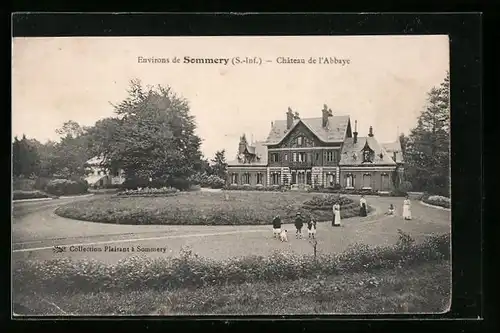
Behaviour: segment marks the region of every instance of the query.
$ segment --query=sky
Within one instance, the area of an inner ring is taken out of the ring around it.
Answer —
[[[115,115],[112,105],[126,98],[130,80],[139,78],[143,84],[170,86],[174,92],[188,100],[191,112],[197,122],[197,133],[202,139],[202,152],[210,159],[217,150],[225,149],[228,161],[234,159],[240,137],[244,132],[249,140],[265,140],[274,120],[285,119],[288,106],[303,118],[320,117],[324,103],[328,105],[335,115],[349,115],[352,123],[357,119],[359,136],[366,136],[371,125],[375,136],[381,142],[395,141],[399,132],[409,133],[426,102],[427,92],[442,82],[449,67],[449,41],[446,35],[428,35],[424,36],[358,36],[246,37],[98,37],[13,38],[12,87],[12,137],[25,135],[43,142],[58,139],[55,130],[70,119],[86,126],[92,125],[98,120]],[[228,58],[228,64],[216,64],[182,63],[185,56],[193,58]],[[257,59],[258,64],[231,64],[234,57]],[[168,58],[171,63],[142,63],[139,58]],[[278,63],[278,57],[304,59],[306,63]],[[320,57],[343,59],[342,64],[318,63]],[[172,63],[173,58],[181,59],[181,63]],[[315,59],[317,63],[308,63],[308,59]]]

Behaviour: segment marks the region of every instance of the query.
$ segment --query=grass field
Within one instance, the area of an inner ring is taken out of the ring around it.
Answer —
[[[387,269],[366,273],[352,273],[339,276],[331,276],[279,282],[252,282],[241,284],[231,284],[220,286],[209,286],[193,289],[153,290],[149,289],[125,292],[121,291],[66,293],[52,294],[27,292],[14,294],[14,303],[29,309],[30,313],[50,315],[127,315],[236,314],[277,314],[383,313],[445,312],[450,304],[450,266],[448,261],[421,264],[410,268]]]
[[[272,219],[276,214],[280,214],[284,223],[290,223],[299,209],[308,219],[309,215],[320,222],[332,219],[332,213],[328,210],[313,210],[303,207],[303,203],[313,197],[323,195],[297,192],[241,192],[187,192],[172,196],[158,197],[129,197],[113,196],[105,200],[97,197],[92,200],[72,203],[58,208],[55,213],[61,216],[80,220],[89,221],[122,224],[166,224],[233,225],[270,224]],[[342,219],[358,215],[359,206],[356,201],[351,204],[342,206],[341,209]]]

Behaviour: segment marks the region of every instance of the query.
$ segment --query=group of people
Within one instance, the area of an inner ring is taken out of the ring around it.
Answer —
[[[273,227],[273,234],[275,238],[279,238],[283,241],[287,241],[287,230],[282,230],[281,227],[282,224],[280,215],[276,215],[272,221]],[[302,229],[306,223],[304,218],[300,212],[297,212],[295,217],[296,239],[302,239]],[[333,205],[332,209],[333,211],[332,226],[336,227],[341,226],[341,216],[340,214],[341,208],[338,202]],[[411,204],[408,196],[407,195],[403,203],[403,211],[402,215],[405,220],[411,220]],[[314,239],[316,234],[316,221],[311,217],[307,223],[308,237]],[[367,217],[367,202],[363,194],[359,200],[360,207],[359,216],[363,217]],[[385,215],[395,215],[395,208],[393,204],[390,204],[389,208]]]

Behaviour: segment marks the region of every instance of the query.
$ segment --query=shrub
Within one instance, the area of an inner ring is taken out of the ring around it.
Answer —
[[[27,178],[18,177],[14,177],[13,180],[12,187],[13,185],[13,190],[26,191],[32,191],[37,188],[35,188],[35,186],[36,180],[31,179]]]
[[[331,210],[333,205],[338,203],[342,207],[343,206],[352,205],[354,201],[347,197],[339,195],[331,195],[315,196],[310,200],[304,202],[303,206],[304,208],[313,209]]]
[[[126,189],[116,194],[119,196],[164,196],[173,195],[177,193],[179,191],[176,189],[171,187],[153,188],[148,188],[150,187],[142,188],[140,187],[134,190],[130,190]]]
[[[88,184],[85,180],[81,180],[75,181],[77,180],[58,179],[54,179],[49,182],[46,186],[46,191],[51,194],[60,196],[61,195],[73,195],[87,193],[88,189]]]
[[[393,246],[371,248],[365,245],[354,245],[342,253],[334,255],[320,255],[314,261],[311,255],[301,255],[285,252],[275,252],[268,257],[252,256],[216,261],[198,256],[188,249],[182,249],[180,256],[174,258],[134,256],[126,258],[113,265],[98,261],[90,260],[74,261],[67,258],[61,258],[43,262],[39,261],[22,261],[15,267],[13,279],[15,290],[65,291],[90,292],[117,290],[124,292],[146,288],[160,290],[179,288],[194,288],[206,286],[220,286],[230,283],[237,284],[262,281],[268,282],[293,280],[340,274],[362,272],[373,272],[379,269],[405,267],[426,262],[437,262],[450,259],[450,235],[432,236],[420,244],[416,244],[403,234],[402,241]]]
[[[13,192],[13,200],[31,199],[46,198],[50,198],[50,196],[40,191],[26,191],[16,190],[14,191]]]
[[[447,208],[451,208],[451,199],[447,197],[437,195],[434,195],[430,196],[424,196],[423,201],[428,204],[442,207]]]
[[[221,178],[216,175],[209,175],[206,173],[197,173],[189,178],[189,181],[193,183],[194,184],[201,185],[202,187],[206,187],[215,189],[219,189],[223,188],[225,184],[225,179]]]
[[[398,189],[400,191],[406,193],[412,190],[412,183],[408,181],[404,181],[399,184]]]
[[[232,185],[224,186],[225,191],[226,190],[230,190],[247,191],[266,191],[277,192],[281,192],[287,189],[287,186],[283,185],[274,185],[268,186],[258,185],[252,186],[254,185],[238,185],[230,184]]]

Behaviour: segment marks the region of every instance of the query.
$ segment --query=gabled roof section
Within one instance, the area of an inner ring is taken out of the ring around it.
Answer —
[[[98,166],[105,162],[104,158],[101,156],[96,156],[92,158],[85,162],[85,164],[94,166]]]
[[[377,141],[374,137],[358,137],[356,143],[354,143],[354,138],[346,138],[342,147],[339,165],[350,166],[363,166],[367,165],[374,166],[380,165],[389,166],[396,166],[396,164],[387,152]],[[374,152],[373,161],[363,163],[363,151],[366,144]]]
[[[251,145],[247,145],[246,148],[249,153],[256,156],[256,160],[250,162],[244,163],[236,158],[232,161],[228,161],[228,166],[266,166],[268,161],[267,147],[265,146],[263,141],[258,141]]]
[[[382,143],[382,146],[391,157],[394,161],[394,153],[395,155],[395,162],[398,163],[403,163],[404,161],[403,155],[402,152],[402,148],[399,139],[397,141],[388,143]]]
[[[267,145],[273,145],[278,144],[296,127],[299,122],[301,122],[320,140],[327,143],[340,142],[344,140],[349,121],[349,116],[330,116],[328,119],[328,124],[326,128],[322,126],[322,118],[307,118],[295,119],[291,128],[287,131],[287,124],[286,120],[277,120],[273,122],[273,126],[265,143]]]

